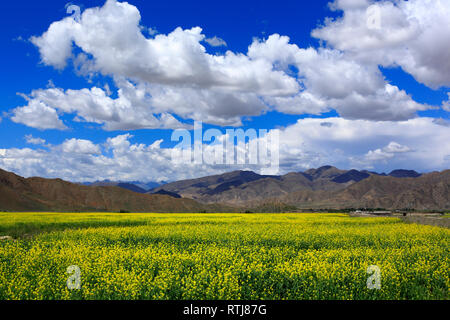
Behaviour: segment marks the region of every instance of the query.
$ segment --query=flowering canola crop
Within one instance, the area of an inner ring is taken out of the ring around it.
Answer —
[[[340,214],[167,214],[61,213],[0,213],[0,235],[11,235],[16,239],[0,241],[0,299],[322,299],[448,299],[450,266],[448,246],[450,231],[444,228],[404,223],[395,218],[358,218]],[[371,264],[380,268],[381,284],[380,289],[369,289],[367,285],[367,269]],[[66,269],[71,265],[79,266],[80,289],[70,289],[67,284],[70,275]]]

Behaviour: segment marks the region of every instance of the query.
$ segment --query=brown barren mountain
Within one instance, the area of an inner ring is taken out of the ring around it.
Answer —
[[[58,179],[30,178],[26,179],[12,173],[0,170],[0,210],[15,211],[109,211],[116,212],[122,210],[134,212],[232,212],[249,208],[259,208],[280,211],[299,209],[352,208],[375,208],[429,210],[450,210],[450,170],[419,175],[415,171],[397,170],[393,176],[366,171],[342,170],[329,166],[319,168],[301,172],[290,173],[282,176],[263,176],[250,171],[237,171],[196,179],[173,182],[151,190],[151,193],[159,192],[160,194],[145,194],[137,193],[115,186],[85,186],[68,182]],[[165,194],[179,194],[184,198],[177,198]]]
[[[191,198],[206,203],[216,203],[221,202],[236,205],[247,205],[274,198],[281,198],[288,195],[293,192],[327,191],[341,190],[354,183],[357,175],[352,175],[351,171],[341,170],[331,166],[324,166],[317,169],[311,169],[304,172],[293,172],[280,176],[270,176],[260,175],[250,171],[235,171],[223,174],[188,180],[179,181],[163,185],[150,191],[153,192],[163,190],[174,192],[188,198]],[[366,178],[371,174],[361,174]]]
[[[434,210],[448,210],[450,206],[450,170],[439,172],[428,173],[422,175],[410,170],[394,170],[389,175],[366,171],[348,170],[341,170],[331,166],[324,166],[317,169],[311,169],[304,172],[294,172],[279,176],[264,176],[248,171],[238,171],[196,179],[173,182],[159,187],[150,192],[165,190],[206,203],[223,203],[255,208],[266,206],[282,207],[283,205],[300,208],[334,208],[338,209],[347,208],[376,208],[399,209]]]
[[[216,175],[195,179],[172,182],[151,190],[150,192],[156,192],[162,190],[174,192],[188,198],[191,198],[206,203],[211,203],[224,202],[237,205],[286,195],[292,192],[302,190],[336,190],[344,188],[348,185],[344,183],[337,183],[331,180],[347,172],[330,166],[326,166],[318,169],[310,169],[304,173],[294,172],[281,176],[260,175],[250,171],[234,171],[220,175]]]
[[[113,186],[84,186],[64,181],[60,179],[24,178],[17,175],[0,169],[0,210],[9,211],[61,211],[65,212],[74,211],[100,211],[117,212],[122,210],[133,212],[205,212],[230,211],[232,208],[216,205],[207,205],[199,203],[191,199],[178,199],[165,195],[157,195],[141,194]]]
[[[352,185],[336,194],[329,197],[329,201],[334,202],[337,200],[342,201],[343,206],[352,206],[351,204],[358,205],[358,207],[366,207],[375,208],[379,207],[400,209],[405,208],[413,208],[417,210],[425,210],[450,209],[450,169],[445,171],[428,173],[416,178],[399,178],[388,176],[373,176]]]
[[[284,196],[278,197],[271,200],[280,202],[299,208],[310,208],[314,209],[333,208],[337,209],[352,208],[377,208],[394,209],[435,210],[450,210],[450,169],[442,172],[435,172],[422,175],[416,178],[398,178],[389,176],[373,175],[363,180],[354,183],[342,189],[333,191],[321,190],[303,190],[292,192]]]

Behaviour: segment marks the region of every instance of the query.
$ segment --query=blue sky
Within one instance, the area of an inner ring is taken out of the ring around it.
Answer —
[[[0,105],[0,167],[27,176],[59,177],[71,180],[173,180],[238,169],[233,166],[197,166],[179,167],[167,165],[167,152],[176,145],[169,138],[176,127],[203,120],[205,128],[281,129],[280,159],[281,173],[329,164],[348,169],[353,168],[389,171],[400,167],[422,171],[448,169],[450,154],[449,135],[450,45],[444,44],[450,34],[450,1],[402,1],[336,0],[332,5],[330,1],[202,1],[108,1],[50,1],[3,1],[0,5],[1,68]],[[381,20],[378,30],[366,24],[368,6],[376,6]],[[80,6],[82,21],[75,21],[65,10],[70,5]],[[226,45],[212,45],[207,39],[222,39]],[[149,151],[150,145],[161,139],[158,150]],[[331,124],[332,132],[322,125],[324,121]],[[119,98],[119,91],[126,91],[124,100]]]
[[[143,25],[157,29],[161,33],[165,34],[173,31],[176,27],[189,28],[200,26],[211,36],[215,35],[227,40],[227,50],[245,52],[254,37],[263,37],[273,33],[289,35],[294,42],[303,44],[303,46],[317,45],[318,41],[310,37],[309,33],[322,19],[326,14],[331,15],[327,5],[328,1],[290,1],[272,2],[250,1],[228,1],[226,5],[211,1],[196,1],[189,3],[182,1],[129,1],[141,11]],[[46,31],[51,23],[67,16],[66,7],[69,2],[78,5],[83,9],[103,5],[105,1],[51,1],[32,1],[2,2],[1,21],[1,39],[7,49],[0,53],[2,63],[1,110],[7,111],[24,103],[23,97],[17,96],[16,92],[28,93],[37,88],[45,88],[50,78],[58,86],[66,88],[80,89],[89,85],[85,78],[78,76],[69,68],[62,72],[40,64],[39,50],[27,40],[32,36],[39,35]],[[74,136],[73,132],[44,132],[19,125],[5,119],[0,134],[9,136],[1,141],[0,147],[6,148],[27,146],[23,136],[30,133],[44,137],[48,142],[59,143]],[[299,116],[290,116],[276,113],[249,122],[249,126],[266,128],[295,123]],[[76,138],[87,138],[98,142],[113,134],[80,128]],[[149,142],[148,139],[158,139],[162,135],[169,138],[171,133],[158,131],[152,132],[144,132],[145,137],[141,142]],[[225,48],[213,48],[212,52],[223,52]],[[12,135],[16,138],[11,140]]]

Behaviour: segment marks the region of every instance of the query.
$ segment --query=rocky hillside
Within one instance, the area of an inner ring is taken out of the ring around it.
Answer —
[[[0,170],[0,210],[15,211],[107,211],[116,212],[120,211],[141,212],[222,212],[243,211],[253,207],[265,211],[270,210],[287,211],[296,209],[353,208],[372,208],[434,210],[450,210],[450,170],[423,174],[406,170],[397,170],[388,175],[368,171],[342,170],[329,166],[325,166],[317,169],[311,169],[304,172],[294,172],[279,176],[260,175],[249,171],[236,171],[218,175],[169,183],[156,188],[145,194],[134,192],[118,186],[86,186],[57,179],[31,178],[24,178],[9,172]]]
[[[247,171],[236,171],[224,174],[166,184],[155,189],[151,192],[163,190],[175,193],[187,198],[192,198],[204,203],[224,203],[235,205],[257,207],[262,203],[273,202],[301,208],[385,208],[431,210],[450,208],[449,191],[450,180],[449,171],[428,173],[423,175],[411,170],[395,170],[388,174],[367,171],[349,170],[341,170],[331,166],[326,166],[316,169],[311,169],[304,172],[295,172],[280,176],[265,176]]]
[[[165,195],[158,195],[140,194],[115,186],[84,186],[57,179],[29,178],[27,179],[0,169],[0,210],[13,211],[105,211],[116,212],[120,211],[141,212],[205,212],[228,211],[232,208],[215,205],[205,205],[190,199],[178,199]]]

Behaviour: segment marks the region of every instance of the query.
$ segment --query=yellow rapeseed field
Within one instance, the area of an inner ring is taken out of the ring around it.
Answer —
[[[442,228],[404,223],[395,218],[356,218],[341,214],[150,214],[82,213],[0,213],[0,235],[14,237],[0,241],[0,299],[448,299],[449,287],[449,248],[450,230]],[[380,268],[380,289],[368,289],[367,284],[367,269],[371,264]],[[66,271],[69,266],[79,266],[79,289],[67,287],[74,275]]]

